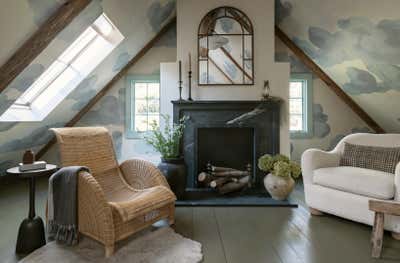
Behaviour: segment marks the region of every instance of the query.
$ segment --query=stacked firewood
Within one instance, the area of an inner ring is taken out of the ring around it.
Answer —
[[[210,187],[217,190],[221,194],[225,194],[241,190],[251,185],[251,166],[249,163],[244,170],[239,170],[227,167],[219,167],[208,163],[206,171],[202,172],[198,175],[198,179],[199,183],[206,187]]]

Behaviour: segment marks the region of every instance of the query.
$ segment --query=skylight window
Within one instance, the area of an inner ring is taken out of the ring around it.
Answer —
[[[73,90],[78,86],[80,82],[90,74],[112,51],[124,38],[117,28],[116,28],[104,13],[97,18],[95,22],[82,33],[49,67],[14,103],[0,118],[0,121],[41,121]]]

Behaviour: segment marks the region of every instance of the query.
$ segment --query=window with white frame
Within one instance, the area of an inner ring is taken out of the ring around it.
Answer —
[[[291,137],[312,137],[312,95],[313,97],[312,89],[312,74],[292,74],[291,76],[289,88],[289,105],[290,125],[290,129]]]
[[[159,76],[151,75],[153,76],[129,76],[127,79],[126,107],[127,107],[126,125],[127,131],[126,133],[128,138],[142,138],[143,134],[153,129],[152,124],[155,122],[159,127],[160,119],[160,85]]]
[[[106,15],[103,13],[48,67],[45,71],[12,105],[9,109],[0,116],[0,121],[41,121],[73,90],[101,63],[124,38],[123,36]]]

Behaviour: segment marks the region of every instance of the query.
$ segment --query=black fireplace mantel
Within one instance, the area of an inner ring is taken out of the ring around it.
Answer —
[[[257,159],[264,154],[275,154],[279,153],[280,113],[280,106],[282,101],[278,98],[272,98],[268,100],[240,101],[211,100],[189,101],[184,100],[172,101],[173,105],[173,119],[176,124],[183,116],[188,116],[181,145],[181,151],[188,169],[187,186],[188,192],[197,188],[197,176],[201,169],[198,165],[198,133],[199,129],[210,128],[251,128],[254,132],[254,151],[251,163],[254,170],[255,185],[261,185],[262,172],[257,167]]]

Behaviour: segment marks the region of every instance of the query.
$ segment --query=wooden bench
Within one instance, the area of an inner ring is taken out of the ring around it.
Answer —
[[[384,220],[385,214],[387,215],[400,216],[400,202],[387,201],[373,200],[369,200],[369,210],[374,211],[375,213],[375,217],[374,222],[371,239],[372,247],[372,258],[379,258],[381,254],[382,250],[383,243],[384,225]],[[392,237],[400,241],[400,233],[396,233],[392,232]]]

